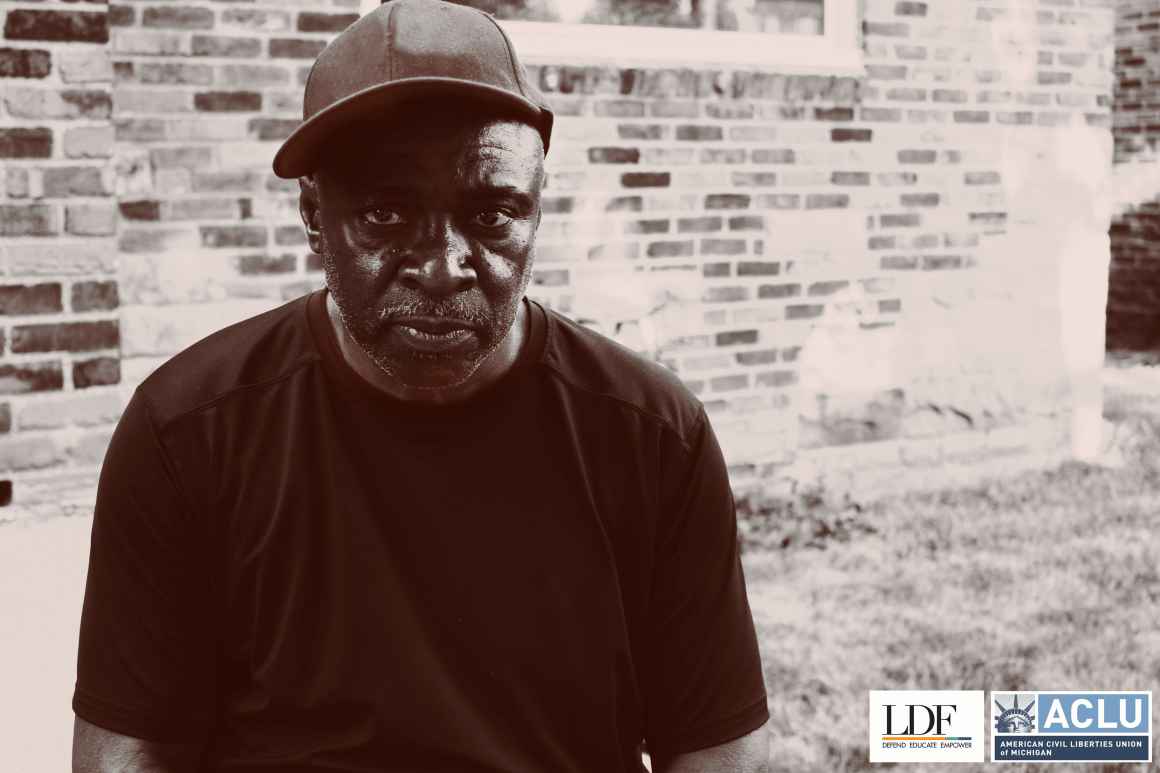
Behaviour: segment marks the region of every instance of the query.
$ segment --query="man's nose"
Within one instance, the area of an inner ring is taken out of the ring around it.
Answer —
[[[472,246],[450,218],[430,223],[414,246],[412,253],[399,270],[401,281],[408,286],[435,297],[448,296],[469,289],[476,281],[476,273],[471,260]]]

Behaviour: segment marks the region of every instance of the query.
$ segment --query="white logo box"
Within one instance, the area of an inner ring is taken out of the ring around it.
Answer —
[[[874,763],[926,763],[985,762],[984,725],[986,715],[984,708],[984,690],[876,690],[869,693],[868,723],[869,727],[869,762]]]

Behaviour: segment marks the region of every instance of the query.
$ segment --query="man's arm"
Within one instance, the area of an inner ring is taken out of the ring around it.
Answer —
[[[166,744],[142,740],[110,731],[76,717],[74,724],[72,755],[72,773],[191,773],[196,770],[201,758],[201,750],[194,744]]]
[[[654,760],[653,769],[655,773],[764,773],[768,770],[769,746],[767,726],[763,726],[737,739],[705,749],[677,755],[667,760]]]

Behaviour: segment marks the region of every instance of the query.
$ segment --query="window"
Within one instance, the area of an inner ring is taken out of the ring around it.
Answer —
[[[621,66],[744,66],[814,74],[860,74],[861,68],[856,0],[452,0],[484,10],[499,18],[526,64],[605,64]],[[380,0],[362,0],[363,12],[378,6]]]

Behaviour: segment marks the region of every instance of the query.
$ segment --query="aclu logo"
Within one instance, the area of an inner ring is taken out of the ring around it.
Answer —
[[[993,692],[991,709],[994,732],[992,739],[992,760],[996,762],[1078,762],[1123,763],[1151,761],[1151,693],[1146,691],[1097,692],[1091,691],[1074,691],[1029,692]]]
[[[984,716],[983,691],[890,690],[869,692],[869,762],[982,762],[984,758],[983,726]]]

